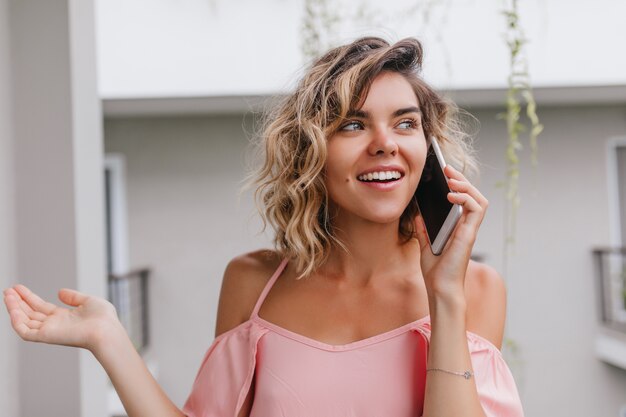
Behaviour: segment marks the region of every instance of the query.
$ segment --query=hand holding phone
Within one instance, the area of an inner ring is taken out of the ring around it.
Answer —
[[[433,255],[440,255],[458,222],[463,212],[462,206],[449,202],[447,196],[451,191],[447,184],[444,170],[446,163],[436,138],[433,136],[428,139],[428,148],[426,161],[418,187],[415,194],[420,213],[425,224],[431,248]]]

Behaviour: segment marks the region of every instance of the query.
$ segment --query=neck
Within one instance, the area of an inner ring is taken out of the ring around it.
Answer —
[[[400,277],[413,269],[414,265],[419,265],[419,245],[416,239],[405,242],[399,232],[399,219],[391,223],[384,224],[371,222],[358,217],[352,217],[335,223],[334,228],[339,239],[344,243],[348,252],[340,248],[333,248],[327,261],[320,271],[323,275],[331,278],[339,285],[351,287],[366,287],[375,286],[382,282],[388,281],[392,277]]]

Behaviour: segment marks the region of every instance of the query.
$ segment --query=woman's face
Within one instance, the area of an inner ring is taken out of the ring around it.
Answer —
[[[420,179],[426,156],[427,147],[418,100],[409,82],[400,74],[393,72],[383,72],[374,79],[362,107],[352,112],[338,130],[329,137],[326,170],[326,183],[331,203],[331,211],[340,219],[344,216],[357,216],[365,220],[378,223],[388,223],[398,220],[414,194]]]

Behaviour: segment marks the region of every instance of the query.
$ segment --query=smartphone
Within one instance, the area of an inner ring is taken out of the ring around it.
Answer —
[[[446,163],[436,138],[433,136],[428,139],[428,150],[424,168],[415,196],[420,212],[425,224],[432,253],[436,255],[440,255],[446,243],[450,237],[463,212],[462,206],[448,201],[447,194],[452,191],[448,187],[444,170]]]

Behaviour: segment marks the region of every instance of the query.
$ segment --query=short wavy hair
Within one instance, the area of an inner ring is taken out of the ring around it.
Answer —
[[[362,104],[375,77],[383,71],[391,71],[403,75],[415,92],[423,116],[422,123],[425,135],[437,137],[448,163],[470,176],[479,172],[470,137],[460,127],[457,107],[434,90],[419,75],[422,65],[423,51],[421,43],[412,37],[391,44],[379,37],[364,37],[329,51],[312,64],[292,94],[285,96],[266,113],[257,143],[263,163],[248,176],[248,185],[256,186],[255,201],[263,222],[263,231],[269,222],[275,231],[274,246],[280,256],[295,260],[299,279],[310,275],[326,261],[332,247],[348,250],[334,232],[329,212],[329,198],[325,183],[325,167],[327,156],[327,138],[339,128],[349,112]],[[414,236],[414,219],[419,210],[414,198],[400,216],[399,233],[407,242]]]

